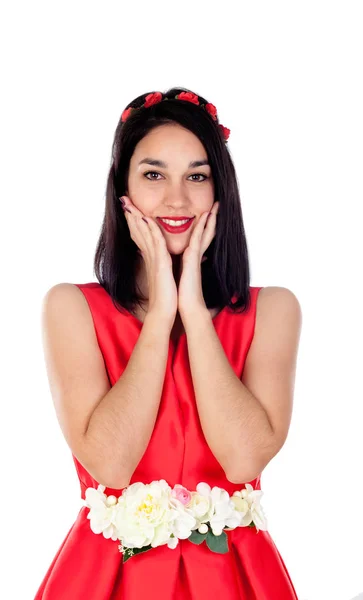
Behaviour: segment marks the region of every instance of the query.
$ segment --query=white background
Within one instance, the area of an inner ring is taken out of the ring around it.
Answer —
[[[221,123],[232,130],[228,143],[237,171],[252,268],[252,285],[289,287],[300,301],[303,314],[292,423],[286,444],[262,474],[263,503],[272,536],[288,568],[300,600],[349,600],[363,591],[362,562],[362,288],[363,120],[362,65],[362,2],[199,2],[188,3],[44,2],[19,2],[9,5],[1,18],[2,94],[1,127],[2,361],[1,409],[2,505],[1,545],[7,556],[1,596],[9,600],[32,600],[54,556],[81,508],[80,490],[72,458],[57,421],[47,381],[41,339],[40,316],[42,298],[50,287],[61,282],[81,283],[95,281],[92,261],[104,209],[105,188],[114,131],[126,103],[139,94],[181,85],[201,94],[217,107]]]

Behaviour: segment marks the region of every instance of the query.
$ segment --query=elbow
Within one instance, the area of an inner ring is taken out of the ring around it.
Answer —
[[[108,473],[104,472],[100,474],[100,478],[96,480],[106,487],[115,490],[121,490],[129,485],[131,478],[128,473],[117,471],[119,472]]]
[[[86,468],[87,471],[92,478],[99,484],[104,486],[109,489],[114,490],[121,490],[129,485],[131,478],[123,474],[117,473],[112,473],[106,470],[104,466],[99,468]]]
[[[102,478],[102,481],[101,478],[97,480],[97,482],[102,485],[109,489],[114,490],[122,490],[128,486],[129,485],[129,481],[123,480],[123,481],[115,479]]]
[[[227,476],[228,481],[236,485],[243,485],[246,483],[250,483],[254,481],[259,477],[260,473],[256,474],[250,475],[245,474],[238,477],[232,476],[234,477]]]
[[[79,452],[76,457],[92,478],[99,484],[113,490],[121,490],[129,485],[131,477],[129,469],[123,468],[116,464],[110,465],[110,461],[106,458],[98,451],[93,452],[91,457],[89,445],[81,457]]]
[[[103,474],[95,478],[98,483],[104,486],[109,489],[114,490],[121,490],[127,487],[130,482],[130,478],[110,475]]]
[[[226,474],[227,480],[236,485],[241,484],[249,483],[256,480],[261,474],[263,469],[259,467],[252,469],[250,468],[242,470],[241,468],[232,472],[230,471]]]

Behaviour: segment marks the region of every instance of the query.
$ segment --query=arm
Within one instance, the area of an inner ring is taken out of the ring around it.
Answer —
[[[228,360],[216,332],[208,310],[202,310],[185,324],[191,370],[202,428],[208,444],[223,468],[229,481],[234,483],[249,482],[256,478],[282,446],[287,436],[291,417],[294,381],[298,343],[301,324],[301,313],[299,304],[294,294],[285,288],[270,287],[260,290],[257,303],[255,333],[245,364],[242,381],[237,377]]]
[[[82,292],[74,285],[65,283],[54,286],[45,295],[42,308],[43,342],[48,378],[58,420],[65,438],[74,455],[95,480],[107,487],[120,489],[128,485],[131,477],[146,448],[152,433],[162,394],[169,345],[170,327],[154,314],[148,313],[126,368],[113,387],[110,386],[102,354],[99,347],[89,306]]]
[[[111,469],[111,481],[116,489],[120,489],[128,485],[131,477],[146,449],[151,437],[159,408],[165,376],[165,372],[169,346],[170,328],[161,326],[162,319],[149,313],[145,318],[142,329],[123,374],[97,406],[90,418],[84,437],[85,444],[93,458],[96,470],[102,474],[102,465],[108,464]]]

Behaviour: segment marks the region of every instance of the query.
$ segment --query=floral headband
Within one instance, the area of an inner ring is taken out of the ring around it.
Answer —
[[[201,104],[197,95],[191,92],[181,92],[173,98],[177,99],[187,101],[204,108],[212,117],[215,122],[217,119],[217,109],[212,103]],[[169,100],[167,97],[163,98],[163,94],[160,92],[155,92],[147,95],[144,103],[139,107],[130,107],[124,110],[121,116],[121,121],[125,123],[131,112],[140,108],[144,107],[146,108],[165,100]],[[226,128],[222,124],[218,124],[218,126],[226,143],[230,134],[230,129]]]

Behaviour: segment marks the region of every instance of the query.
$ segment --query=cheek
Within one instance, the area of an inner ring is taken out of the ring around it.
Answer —
[[[129,194],[127,194],[130,199],[137,208],[145,214],[146,213],[152,214],[157,208],[160,203],[160,194],[157,193],[155,189],[151,189],[150,186],[139,180],[135,181],[130,180],[129,187]]]
[[[201,201],[203,202],[204,210],[207,210],[214,202],[214,186],[211,184],[206,186],[200,191],[200,195],[199,196]]]
[[[198,207],[198,214],[200,215],[206,211],[210,211],[214,204],[214,198],[213,194],[208,193],[203,196],[203,197],[199,198]]]

